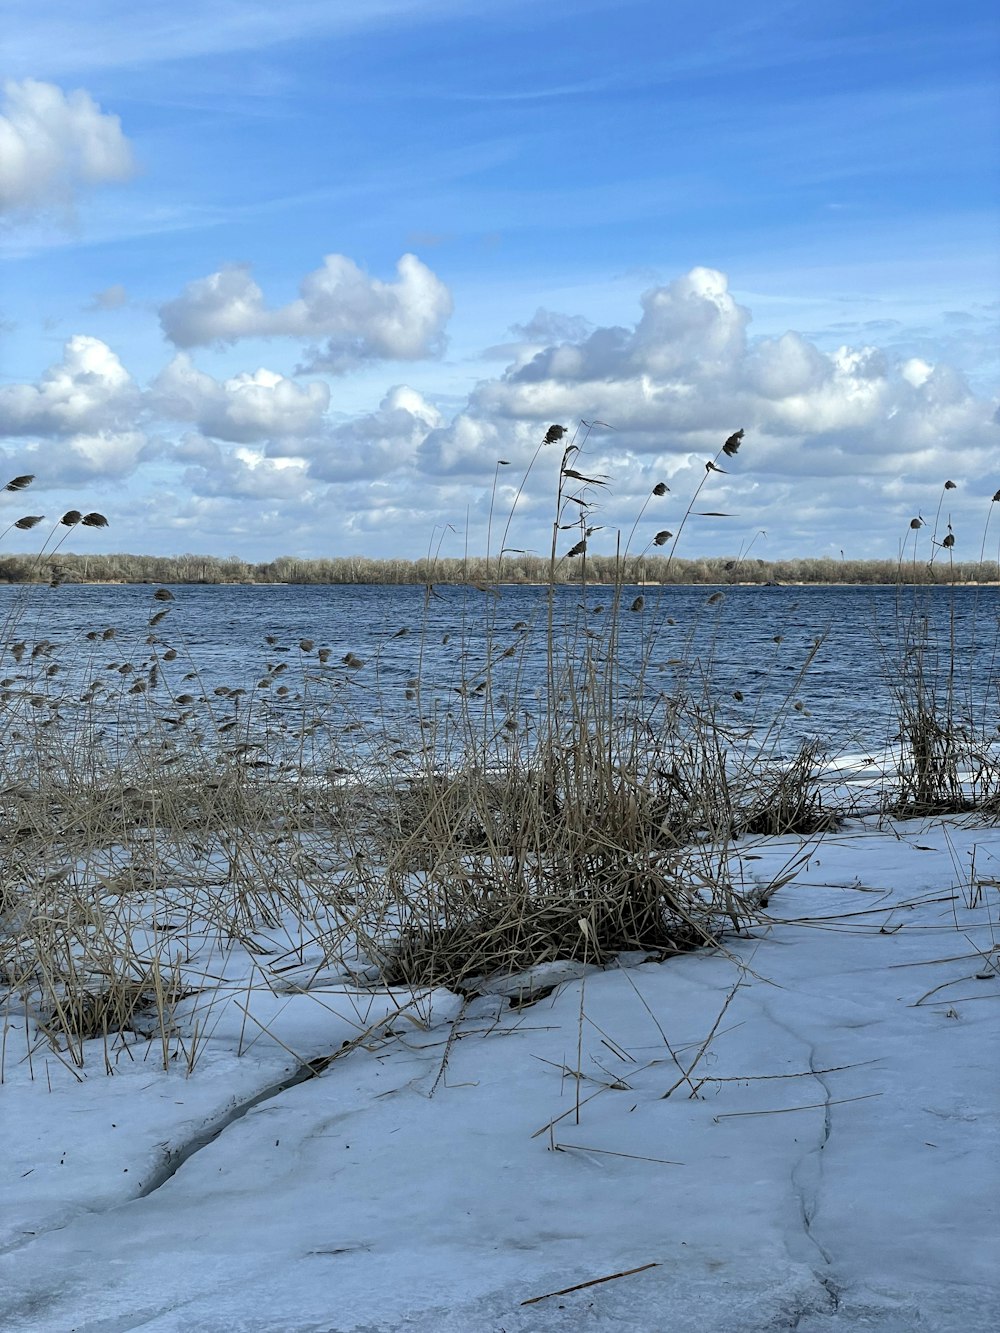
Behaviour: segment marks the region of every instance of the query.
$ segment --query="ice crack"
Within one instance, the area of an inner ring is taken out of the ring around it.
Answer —
[[[235,1106],[201,1130],[184,1144],[166,1150],[162,1163],[136,1194],[102,1208],[78,1208],[71,1215],[49,1225],[45,1225],[0,1248],[0,1256],[27,1247],[43,1236],[62,1230],[71,1225],[80,1217],[102,1215],[150,1196],[170,1180],[188,1160],[215,1141],[229,1128],[261,1104],[279,1096],[287,1090],[318,1076],[326,1069],[333,1057],[325,1056],[304,1062],[283,1079],[269,1086]]]
[[[321,1057],[304,1062],[283,1079],[233,1107],[221,1117],[211,1122],[183,1145],[167,1150],[162,1165],[142,1187],[135,1197],[141,1199],[147,1198],[161,1188],[195,1155],[212,1144],[228,1129],[260,1105],[281,1095],[292,1088],[319,1076],[329,1064],[333,1057]]]
[[[824,1153],[832,1133],[832,1092],[814,1043],[769,1011],[767,1016],[791,1036],[806,1045],[808,1052],[808,1063],[811,1073],[823,1092],[823,1122],[817,1142],[801,1154],[792,1167],[790,1178],[800,1212],[802,1236],[819,1255],[826,1270],[830,1270],[833,1264],[833,1257],[814,1232],[813,1225],[818,1209],[824,1173]],[[816,1279],[828,1294],[830,1314],[835,1312],[840,1304],[839,1288],[828,1271],[814,1269]],[[796,1327],[800,1314],[791,1328]]]

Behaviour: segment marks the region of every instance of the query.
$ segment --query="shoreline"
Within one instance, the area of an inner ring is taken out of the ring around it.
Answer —
[[[418,580],[392,581],[348,581],[196,580],[110,579],[104,580],[68,578],[57,583],[59,588],[82,587],[155,587],[354,588],[425,588],[429,586],[463,588],[481,591],[498,588],[544,588],[550,586],[547,580],[503,580],[483,586],[480,580],[437,579],[429,583]],[[857,589],[929,588],[951,589],[1000,588],[1000,579],[961,581],[901,580],[889,582],[796,580],[715,582],[627,580],[620,585],[613,581],[589,578],[583,586],[595,589],[621,587],[652,589],[703,589],[715,591],[736,588],[779,589],[786,588],[834,588]],[[9,580],[0,580],[0,588],[52,588],[51,580]],[[574,588],[580,585],[577,580],[557,580],[554,587]]]

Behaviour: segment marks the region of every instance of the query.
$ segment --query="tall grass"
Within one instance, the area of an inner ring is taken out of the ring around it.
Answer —
[[[897,793],[889,805],[894,813],[906,815],[1000,809],[1000,772],[997,649],[1000,639],[1000,622],[995,613],[986,629],[991,644],[985,680],[981,678],[982,664],[973,669],[977,638],[989,617],[976,597],[968,626],[958,627],[954,557],[956,534],[943,502],[957,484],[948,479],[942,487],[925,545],[920,538],[926,522],[919,515],[911,520],[900,550],[895,623],[890,644],[880,634],[878,642],[883,671],[895,703],[898,728]],[[923,562],[944,613],[935,614],[935,592],[914,586],[917,581],[906,568],[908,560],[914,567]],[[984,527],[981,557],[984,553],[992,507],[1000,498],[1000,491],[992,498]]]
[[[822,640],[794,668],[784,702],[769,716],[742,692],[720,693],[712,654],[726,598],[712,591],[689,625],[675,625],[671,589],[634,586],[647,552],[665,549],[668,564],[716,473],[740,467],[741,430],[725,440],[682,509],[661,481],[652,486],[627,536],[600,533],[597,507],[615,478],[594,473],[585,460],[593,426],[571,434],[559,425],[545,431],[516,490],[547,472],[552,496],[551,538],[535,622],[511,621],[502,587],[505,562],[515,556],[517,510],[490,516],[486,579],[466,585],[449,668],[435,639],[435,550],[430,552],[422,623],[389,627],[381,642],[344,651],[318,643],[309,625],[289,639],[266,634],[257,673],[228,683],[208,678],[187,642],[183,594],[153,590],[142,626],[93,624],[78,643],[57,644],[32,629],[44,624],[43,587],[15,596],[0,637],[0,975],[6,1024],[22,1025],[30,1041],[79,1067],[97,1039],[107,1068],[140,1050],[164,1064],[196,1064],[230,952],[252,957],[258,984],[280,991],[329,975],[367,986],[444,984],[470,994],[498,977],[558,959],[602,965],[625,951],[660,957],[717,943],[751,925],[771,886],[742,889],[729,874],[740,837],[821,833],[843,814],[823,805],[824,750],[810,737],[790,746],[785,731]],[[996,803],[998,767],[979,690],[962,676],[955,625],[943,646],[915,613],[901,620],[903,657],[885,643],[902,740],[894,808],[914,813],[967,798]],[[42,571],[75,527],[100,527],[104,518],[72,511],[52,528],[38,556]],[[412,673],[402,682],[385,664],[398,642],[412,643]],[[949,568],[953,533],[942,524],[932,546],[939,572]],[[613,579],[592,577],[592,549],[611,544]],[[12,526],[29,531],[43,520],[30,514]]]
[[[548,581],[542,602],[540,683],[525,691],[523,663],[530,628],[518,623],[504,633],[498,585],[478,588],[488,629],[482,658],[465,660],[451,709],[426,708],[427,688],[414,689],[415,727],[425,738],[415,769],[389,793],[389,810],[374,856],[359,859],[358,891],[365,899],[387,894],[392,932],[365,941],[391,981],[474,988],[495,973],[517,971],[557,958],[603,963],[624,949],[666,954],[711,943],[751,921],[754,908],[730,883],[727,869],[734,836],[766,822],[773,832],[813,824],[817,813],[811,749],[779,780],[750,751],[757,743],[728,723],[706,677],[694,688],[682,673],[670,690],[659,684],[664,607],[627,583],[635,567],[628,541],[618,543],[613,584],[599,588],[606,605],[594,606],[587,559],[597,527],[594,507],[612,479],[584,470],[583,454],[592,427],[584,424],[567,443],[563,426],[550,427],[529,463],[528,473],[557,445]],[[731,435],[710,463],[678,526],[678,537],[692,514],[701,490],[724,458],[735,459],[744,434]],[[509,516],[495,566],[500,580],[512,536]],[[568,593],[561,587],[567,563],[578,571]],[[660,502],[668,488],[657,482],[646,504]],[[673,534],[661,528],[648,541],[662,546]],[[720,595],[707,598],[711,615]]]

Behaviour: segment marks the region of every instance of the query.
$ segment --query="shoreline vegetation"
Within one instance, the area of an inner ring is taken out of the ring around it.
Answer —
[[[553,570],[548,557],[527,555],[505,556],[500,570],[483,558],[385,559],[350,557],[308,560],[286,557],[263,563],[199,555],[163,556],[124,554],[103,555],[60,553],[58,560],[41,562],[33,555],[6,555],[0,558],[0,585],[41,584],[121,585],[126,584],[221,585],[409,586],[481,584],[522,586],[579,583],[579,566],[565,558]],[[691,559],[654,555],[628,557],[625,571],[617,556],[588,555],[587,583],[599,585],[698,586],[921,586],[936,585],[996,586],[1000,578],[998,560],[939,563],[924,560],[804,558],[770,561],[722,556]]]
[[[726,683],[714,667],[722,584],[841,584],[996,583],[997,562],[954,563],[954,533],[941,516],[947,481],[933,523],[911,519],[898,561],[677,559],[674,550],[712,474],[740,468],[741,428],[710,459],[675,533],[654,526],[666,483],[654,485],[614,558],[590,552],[597,502],[610,480],[581,470],[588,431],[549,427],[524,476],[549,446],[559,445],[548,559],[509,547],[507,518],[495,555],[467,559],[274,561],[264,565],[206,557],[66,555],[62,544],[75,529],[107,527],[103,514],[68,510],[52,527],[33,560],[0,559],[0,580],[18,570],[29,583],[112,580],[152,584],[141,640],[94,616],[81,645],[57,645],[21,619],[30,599],[10,597],[0,637],[0,723],[4,800],[0,815],[0,997],[5,1023],[24,1024],[29,1054],[46,1049],[82,1068],[90,1040],[102,1040],[110,1073],[118,1054],[149,1038],[163,1067],[198,1064],[206,1023],[226,1004],[205,939],[276,962],[256,964],[268,995],[287,984],[286,963],[381,992],[444,987],[472,1004],[504,980],[553,963],[604,967],[624,953],[664,958],[714,947],[755,929],[770,898],[809,860],[801,845],[769,880],[732,869],[746,838],[819,839],[865,813],[888,819],[963,814],[995,821],[1000,811],[1000,746],[993,671],[974,673],[962,647],[998,636],[992,610],[973,606],[972,636],[958,630],[954,599],[943,628],[920,610],[921,597],[900,598],[876,642],[873,666],[889,688],[885,741],[804,735],[788,726],[793,715],[812,717],[802,694],[825,636]],[[429,589],[410,650],[387,666],[381,647],[412,632],[404,623],[377,644],[323,645],[313,624],[264,635],[264,666],[255,683],[211,680],[193,655],[166,584],[411,584]],[[485,594],[437,651],[430,590],[450,583]],[[703,602],[666,617],[636,584],[708,586]],[[547,589],[531,619],[513,623],[492,594],[518,582]],[[600,604],[554,594],[557,583],[581,593],[602,585]],[[29,513],[8,526],[24,533],[43,521]],[[649,537],[637,555],[629,547],[644,521]],[[19,494],[35,479],[25,474],[6,484]]]

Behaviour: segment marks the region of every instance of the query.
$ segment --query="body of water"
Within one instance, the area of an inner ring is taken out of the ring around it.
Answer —
[[[159,662],[159,696],[240,688],[252,695],[266,679],[286,697],[300,697],[304,677],[318,707],[324,692],[352,685],[352,710],[389,720],[417,680],[425,703],[434,690],[439,708],[456,694],[474,694],[492,661],[491,695],[524,710],[545,689],[548,594],[545,588],[506,587],[493,592],[454,587],[318,586],[175,586],[172,601],[156,601],[152,586],[69,586],[0,588],[4,687],[16,699],[42,687],[68,696],[96,680],[140,678],[153,659]],[[551,615],[558,641],[579,659],[589,649],[598,662],[613,631],[626,675],[641,670],[646,693],[676,689],[682,677],[695,694],[707,687],[733,725],[766,726],[779,714],[790,745],[813,735],[833,750],[866,749],[889,742],[897,729],[891,689],[905,659],[915,665],[914,643],[924,644],[921,665],[942,691],[951,675],[960,712],[969,711],[980,721],[997,712],[999,591],[995,588],[729,587],[627,588],[616,610],[612,588],[558,588]],[[152,627],[150,619],[165,609],[169,613]],[[119,690],[125,708],[132,686]]]

